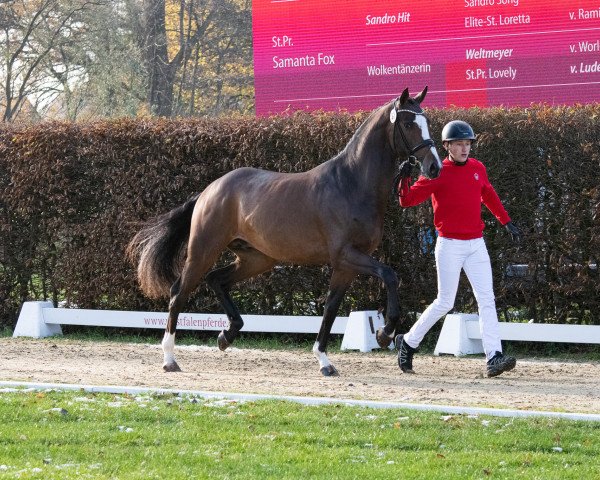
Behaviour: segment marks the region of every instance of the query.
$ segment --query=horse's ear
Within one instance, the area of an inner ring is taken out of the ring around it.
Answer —
[[[424,99],[426,95],[428,88],[428,86],[425,86],[423,90],[414,98],[416,102],[420,104]]]
[[[409,92],[408,88],[405,88],[400,97],[399,96],[400,105],[402,105],[408,100],[409,96]]]

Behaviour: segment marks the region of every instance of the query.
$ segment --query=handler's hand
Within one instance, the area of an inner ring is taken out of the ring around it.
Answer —
[[[396,196],[399,194],[399,190],[402,179],[406,178],[410,178],[411,176],[412,169],[414,165],[409,160],[405,160],[400,166],[399,172],[395,175],[392,191],[392,195]]]
[[[398,174],[399,178],[407,178],[411,177],[412,171],[413,168],[415,164],[410,162],[409,160],[405,160],[400,166],[399,172]]]
[[[513,242],[519,243],[522,239],[523,238],[523,234],[521,230],[514,224],[515,223],[509,222],[505,225],[505,227],[507,231],[510,235]]]

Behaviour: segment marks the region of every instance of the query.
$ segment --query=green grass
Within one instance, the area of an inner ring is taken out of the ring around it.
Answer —
[[[13,333],[14,329],[6,326],[2,326],[1,328],[0,326],[0,338],[3,337],[11,337]]]
[[[0,478],[31,478],[174,479],[205,478],[291,479],[302,478],[351,479],[357,478],[380,479],[398,478],[407,479],[563,479],[600,478],[600,423],[549,419],[517,419],[476,416],[444,416],[437,413],[374,409],[336,405],[314,407],[285,402],[267,401],[242,403],[175,396],[134,396],[77,392],[0,392]]]

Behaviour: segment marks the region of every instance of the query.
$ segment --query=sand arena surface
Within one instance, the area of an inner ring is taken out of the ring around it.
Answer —
[[[233,392],[303,396],[315,396],[378,401],[590,413],[600,413],[600,362],[559,361],[519,357],[516,369],[491,379],[484,376],[484,356],[461,358],[449,356],[416,355],[414,361],[416,375],[402,374],[397,365],[396,352],[333,352],[328,356],[340,373],[339,377],[323,378],[318,370],[318,363],[309,350],[284,351],[232,348],[223,353],[215,347],[175,346],[176,358],[183,372],[166,374],[162,370],[162,351],[159,345],[82,341],[74,341],[67,338],[34,339],[20,338],[0,338],[3,360],[0,367],[0,381],[75,383],[94,385],[136,386],[224,392]]]

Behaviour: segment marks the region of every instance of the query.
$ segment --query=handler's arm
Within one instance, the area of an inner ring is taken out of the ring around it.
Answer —
[[[497,193],[489,181],[486,172],[485,175],[484,187],[482,191],[482,202],[498,220],[502,225],[506,225],[511,220]]]
[[[415,206],[429,199],[434,190],[435,182],[422,176],[411,186],[410,184],[411,178],[405,178],[402,179],[398,193],[399,198],[399,202],[402,207],[406,207]]]

